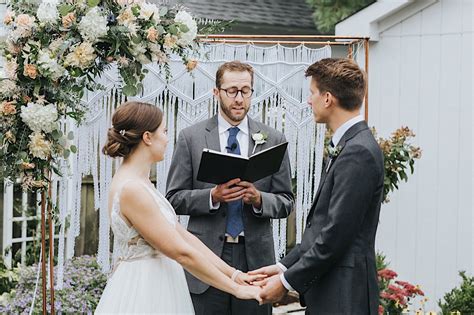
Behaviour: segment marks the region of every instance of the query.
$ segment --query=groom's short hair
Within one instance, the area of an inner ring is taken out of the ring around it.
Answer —
[[[366,75],[353,60],[345,58],[325,58],[309,66],[305,73],[306,77],[311,76],[315,82],[317,87],[321,93],[329,92],[338,99],[340,108],[350,111],[360,108],[366,93]]]
[[[253,86],[254,75],[254,71],[251,65],[236,60],[234,61],[227,62],[219,66],[219,67],[216,73],[216,87],[220,89],[222,82],[222,78],[225,72],[245,72],[245,71],[249,72],[249,73],[251,77],[251,85]]]

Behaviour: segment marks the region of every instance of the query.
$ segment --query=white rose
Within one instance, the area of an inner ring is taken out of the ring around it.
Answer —
[[[39,132],[43,131],[49,133],[56,129],[58,124],[57,123],[58,115],[55,104],[49,104],[44,106],[39,104],[30,102],[25,106],[21,106],[21,112],[20,116],[25,124],[32,130],[35,132]]]
[[[81,20],[78,26],[81,36],[87,41],[93,43],[97,42],[100,37],[107,35],[108,30],[107,21],[107,17],[104,15],[102,13],[98,7],[94,7],[93,9],[89,10],[85,16]]]
[[[259,142],[263,140],[264,140],[264,138],[262,134],[261,133],[257,133],[252,135],[252,139],[257,142],[257,141]]]
[[[178,44],[182,46],[186,46],[192,44],[193,40],[196,38],[197,34],[197,26],[196,22],[192,17],[190,14],[185,11],[179,11],[175,17],[174,21],[183,24],[187,26],[188,30],[187,32],[180,32],[179,37]]]
[[[55,1],[43,1],[39,6],[37,12],[37,17],[40,22],[49,23],[53,24],[54,23],[58,20],[59,16],[59,14],[57,8],[57,2]]]
[[[43,134],[39,132],[35,132],[28,137],[30,138],[29,147],[30,153],[35,157],[45,160],[49,159],[48,158],[51,154],[51,143],[45,139]]]
[[[147,20],[153,15],[153,21],[158,24],[160,21],[160,15],[159,8],[154,4],[153,4],[145,2],[140,5],[140,13],[139,18]]]

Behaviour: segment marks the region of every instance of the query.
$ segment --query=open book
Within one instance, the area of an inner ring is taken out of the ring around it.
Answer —
[[[197,177],[197,180],[210,183],[221,184],[226,182],[232,179],[239,178],[244,181],[253,182],[276,173],[280,168],[282,162],[289,142],[285,142],[261,151],[249,157],[216,151],[209,149],[203,149]]]

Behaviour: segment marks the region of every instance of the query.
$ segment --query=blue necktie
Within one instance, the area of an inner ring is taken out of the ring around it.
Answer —
[[[243,206],[242,204],[242,200],[236,200],[228,203],[228,212],[227,221],[226,232],[234,238],[240,234],[243,230],[242,210]],[[238,127],[232,127],[228,129],[229,135],[226,148],[228,153],[231,153],[241,155],[240,146],[236,136],[240,130]]]

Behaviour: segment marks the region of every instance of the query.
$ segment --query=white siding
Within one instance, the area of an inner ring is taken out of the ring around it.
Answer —
[[[377,238],[377,248],[385,253],[391,262],[390,266],[399,273],[400,279],[421,285],[430,300],[425,310],[437,310],[437,300],[459,282],[458,270],[466,270],[473,275],[473,231],[474,225],[472,197],[473,187],[472,152],[473,132],[472,65],[473,55],[472,44],[473,32],[472,28],[473,10],[471,1],[442,0],[429,7],[425,8],[380,34],[380,41],[371,44],[369,82],[369,124],[376,127],[380,135],[386,137],[399,126],[408,126],[416,133],[415,144],[421,146],[424,155],[415,165],[415,174],[409,177],[408,183],[402,183],[399,190],[391,195],[391,202],[383,206]]]

